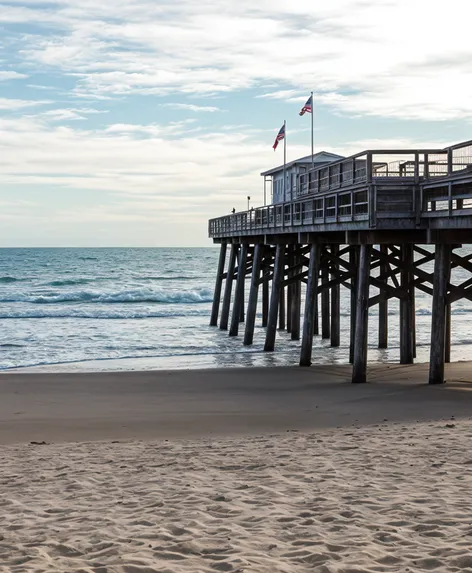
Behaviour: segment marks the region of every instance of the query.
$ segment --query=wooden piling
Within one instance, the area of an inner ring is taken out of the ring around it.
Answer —
[[[245,318],[244,297],[245,299],[245,275],[242,283],[240,295],[243,302],[240,306],[240,311],[239,322],[244,322]],[[247,250],[246,259],[243,265],[241,264],[242,247],[238,253],[237,257],[238,271],[238,277],[239,273],[240,266],[244,266],[244,271],[246,271],[247,260],[249,253],[249,249]]]
[[[401,270],[401,289],[407,293],[400,300],[400,364],[413,364],[413,336],[412,313],[412,302],[410,290],[411,286],[411,269],[413,262],[413,249],[411,244],[405,244],[401,246],[400,255],[405,268]]]
[[[239,244],[232,243],[228,265],[222,309],[219,328],[222,330],[228,330],[228,325],[233,281],[237,255],[239,248]]]
[[[261,271],[262,254],[264,246],[260,244],[256,244],[254,251],[250,290],[247,311],[244,339],[244,345],[251,345],[253,342],[257,306],[259,283]]]
[[[286,317],[286,327],[287,333],[291,333],[292,327],[292,322],[293,296],[293,282],[287,286],[287,294]],[[287,278],[290,279],[293,275],[293,269],[292,269],[294,262],[293,249],[292,245],[287,245],[287,254],[286,258],[287,262]]]
[[[246,276],[244,273],[244,276],[242,280],[241,295],[242,304],[240,306],[240,312],[239,321],[240,323],[244,323],[245,319],[245,303],[244,305],[245,299],[245,280]],[[246,273],[246,267],[243,272]]]
[[[350,343],[349,362],[352,364],[354,360],[354,349],[355,333],[356,315],[357,293],[357,262],[359,258],[359,247],[357,245],[350,247],[349,254],[349,263],[352,276],[350,282],[351,286],[350,293]]]
[[[262,327],[266,327],[268,320],[269,296],[269,276],[268,271],[264,270],[263,272],[262,293]]]
[[[446,316],[445,339],[445,363],[450,363],[451,359],[451,304],[448,303],[446,306]]]
[[[415,294],[416,290],[414,284],[413,285],[414,276],[411,276],[412,282],[410,285],[410,300],[411,315],[412,333],[412,340],[413,358],[415,359],[417,355],[416,354],[417,341],[416,338],[416,303]]]
[[[300,325],[301,303],[301,282],[298,277],[292,285],[292,294],[291,325],[291,340],[300,340]],[[300,260],[301,256],[299,247],[295,247],[294,251],[293,262],[294,269],[293,274],[294,277],[300,274],[301,270],[300,265]]]
[[[379,302],[378,346],[379,349],[386,349],[388,346],[388,299],[385,298]],[[388,285],[388,265],[386,261],[382,260],[380,262],[380,281]],[[387,245],[380,245],[380,251],[384,256],[388,255],[388,249]],[[386,294],[385,292],[380,294]]]
[[[239,253],[239,261],[235,294],[233,304],[233,310],[230,327],[229,336],[238,336],[239,326],[241,316],[241,307],[244,307],[244,285],[245,281],[248,247],[247,243],[243,243]]]
[[[227,241],[223,240],[221,243],[220,250],[217,273],[215,284],[214,294],[213,299],[212,310],[210,322],[210,326],[217,326],[221,296],[225,262],[226,258],[227,246]]]
[[[317,298],[318,277],[319,269],[319,252],[317,244],[312,244],[310,248],[310,256],[308,278],[305,301],[302,344],[300,359],[300,366],[311,366],[313,340],[315,321],[314,315],[316,307],[315,302]]]
[[[277,326],[277,319],[281,288],[284,275],[284,265],[285,245],[278,244],[276,248],[275,260],[271,294],[268,321],[264,351],[273,351],[275,347],[275,342]]]
[[[321,315],[322,339],[329,339],[331,334],[330,327],[330,294],[329,289],[325,286],[329,281],[329,261],[326,255],[321,262],[321,280],[323,288],[321,296]],[[324,247],[325,255],[327,252],[327,247]]]
[[[281,288],[279,304],[279,330],[285,330],[286,324],[285,303],[285,287],[282,286]]]
[[[340,347],[340,285],[339,283],[332,286],[331,291],[331,347]],[[334,260],[332,260],[331,267],[331,280],[338,280],[339,264]],[[339,245],[331,245],[331,252],[334,258],[339,255]]]
[[[353,366],[352,383],[366,383],[367,365],[368,327],[368,313],[370,273],[371,245],[361,244],[359,254],[359,263],[357,279],[356,313]]]
[[[444,383],[445,342],[447,295],[451,264],[451,247],[449,244],[441,243],[436,245],[435,252],[435,260],[433,284],[432,319],[429,376],[429,384],[440,384]]]

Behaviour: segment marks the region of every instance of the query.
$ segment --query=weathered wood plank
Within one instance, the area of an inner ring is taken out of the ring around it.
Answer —
[[[379,302],[379,313],[378,336],[378,349],[384,349],[388,347],[388,299],[385,295]],[[383,259],[381,262],[379,280],[388,285],[388,266]],[[380,252],[383,254],[388,254],[387,247],[386,245],[380,245]],[[385,290],[380,292],[385,294]]]
[[[279,244],[277,246],[275,262],[274,266],[275,268],[274,278],[272,282],[272,286],[268,321],[264,351],[273,351],[275,346],[275,342],[277,326],[277,319],[279,304],[282,279],[284,271],[285,245]]]
[[[263,249],[263,245],[257,244],[254,251],[253,258],[253,265],[250,290],[248,303],[244,341],[243,340],[244,345],[251,345],[253,342],[257,305],[259,284],[259,278],[261,270],[261,265]]]
[[[232,244],[231,249],[225,286],[222,309],[219,328],[222,330],[227,330],[228,326],[229,317],[231,300],[232,289],[232,285],[234,278],[234,270],[236,263],[237,253],[239,249],[239,244]]]
[[[315,302],[317,298],[317,286],[319,270],[319,248],[316,244],[312,244],[310,252],[309,272],[305,302],[302,342],[300,360],[300,366],[310,366],[311,364],[313,341],[315,319],[314,315],[315,311]]]
[[[210,326],[217,326],[218,322],[219,308],[220,306],[223,277],[225,263],[227,250],[227,241],[223,240],[221,244],[216,278],[213,299],[211,316],[210,321]]]
[[[234,300],[233,301],[233,309],[229,334],[229,336],[234,337],[238,335],[239,331],[239,325],[241,321],[241,308],[244,307],[244,289],[246,273],[245,271],[245,267],[248,250],[247,244],[243,243],[240,249],[239,256],[240,264],[237,277]]]
[[[367,374],[367,355],[368,333],[368,309],[369,291],[370,263],[371,245],[361,244],[359,254],[359,265],[357,281],[356,312],[355,332],[352,383],[365,383]]]
[[[338,281],[337,283],[332,286],[331,291],[331,347],[340,347],[340,282],[337,275],[339,270],[337,264],[334,260],[337,256],[339,252],[339,248],[338,245],[331,245],[331,252],[332,256],[331,265],[331,277]]]
[[[431,340],[429,380],[429,384],[444,384],[445,339],[447,295],[451,264],[451,249],[449,244],[436,244],[436,251],[433,290],[432,317]]]

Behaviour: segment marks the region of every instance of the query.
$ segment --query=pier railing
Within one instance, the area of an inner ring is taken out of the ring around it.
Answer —
[[[406,217],[435,217],[456,214],[472,209],[472,141],[441,150],[371,150],[311,170],[300,175],[291,193],[291,200],[209,220],[209,236],[216,238],[241,233],[276,231],[297,226],[312,226],[367,221],[369,226],[374,226],[378,218],[400,219]]]

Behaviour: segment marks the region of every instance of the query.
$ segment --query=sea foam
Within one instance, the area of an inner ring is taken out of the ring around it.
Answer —
[[[77,303],[83,302],[88,303],[113,304],[122,303],[134,303],[187,304],[211,302],[213,297],[210,288],[202,288],[183,290],[173,290],[149,288],[137,288],[114,292],[109,292],[90,290],[48,291],[33,291],[21,293],[7,293],[0,296],[0,302],[6,302],[10,303],[17,302],[40,304]]]

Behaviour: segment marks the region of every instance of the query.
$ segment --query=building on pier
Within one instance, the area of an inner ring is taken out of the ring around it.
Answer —
[[[345,158],[339,155],[322,151],[316,154],[303,157],[261,173],[264,178],[264,190],[266,191],[268,183],[271,190],[272,203],[282,203],[296,198],[301,194],[307,194],[309,189],[306,178],[301,186],[299,177],[304,175],[311,170],[313,166],[318,167],[325,165],[331,162],[340,160]],[[268,193],[264,192],[265,198]],[[285,186],[284,183],[284,175],[285,177]]]
[[[230,336],[238,335],[241,322],[245,321],[244,344],[252,344],[259,293],[261,287],[262,326],[266,328],[265,350],[274,351],[277,327],[289,330],[294,341],[302,337],[300,365],[307,366],[311,363],[313,337],[319,334],[338,347],[340,343],[340,288],[349,289],[351,302],[350,321],[350,360],[353,365],[352,382],[365,382],[367,378],[367,336],[369,308],[379,305],[378,345],[382,348],[388,347],[388,303],[396,298],[400,305],[400,363],[413,363],[416,351],[415,312],[415,290],[420,289],[432,296],[432,326],[429,383],[444,383],[444,363],[450,360],[451,305],[460,299],[472,299],[472,254],[460,257],[456,250],[460,246],[472,245],[472,140],[442,149],[422,149],[370,150],[345,158],[320,154],[320,160],[311,166],[311,157],[285,165],[285,175],[290,170],[290,193],[281,198],[279,189],[274,191],[272,204],[209,220],[209,235],[221,248],[210,324],[229,331]],[[460,267],[471,274],[470,278],[460,284],[452,284],[451,269]],[[281,167],[262,173],[276,182],[280,178]],[[250,289],[246,310],[244,293],[246,276],[250,276]],[[434,272],[427,271],[423,266],[434,260]],[[302,310],[302,288],[306,290]],[[226,266],[227,245],[231,246]]]

